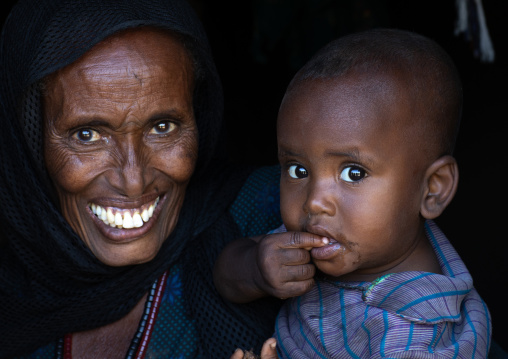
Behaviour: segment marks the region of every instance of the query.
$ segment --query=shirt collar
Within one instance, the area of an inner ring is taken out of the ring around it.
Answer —
[[[443,233],[433,221],[427,221],[425,226],[427,236],[436,254],[443,274],[413,271],[389,274],[379,278],[368,285],[361,285],[363,293],[363,298],[366,304],[384,309],[395,313],[409,320],[422,323],[436,323],[446,321],[456,322],[461,319],[460,311],[463,299],[473,288],[472,278],[460,257]]]

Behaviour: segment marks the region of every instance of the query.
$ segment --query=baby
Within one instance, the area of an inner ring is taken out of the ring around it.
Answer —
[[[281,170],[280,190],[283,227],[266,236],[232,242],[222,253],[216,265],[214,276],[217,289],[227,299],[234,302],[248,302],[264,296],[287,298],[276,320],[275,335],[278,356],[282,358],[358,358],[379,357],[402,358],[486,358],[491,338],[491,320],[487,307],[474,288],[470,274],[451,244],[432,220],[440,215],[454,197],[458,181],[458,166],[452,155],[461,115],[462,99],[461,84],[452,61],[436,43],[420,35],[399,30],[377,29],[345,36],[325,46],[299,71],[289,85],[280,107],[277,124],[278,154]]]

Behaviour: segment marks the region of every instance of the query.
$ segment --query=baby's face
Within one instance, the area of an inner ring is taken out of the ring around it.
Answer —
[[[374,79],[365,77],[350,76],[340,80],[310,81],[301,84],[286,97],[280,109],[278,121],[278,137],[279,159],[282,167],[281,186],[281,206],[282,218],[288,230],[308,232],[327,237],[332,241],[328,246],[311,250],[313,261],[321,271],[335,277],[352,280],[371,280],[387,272],[406,259],[423,235],[422,222],[419,214],[423,189],[424,161],[416,143],[407,140],[406,121],[413,116],[410,103],[403,88],[385,78]]]

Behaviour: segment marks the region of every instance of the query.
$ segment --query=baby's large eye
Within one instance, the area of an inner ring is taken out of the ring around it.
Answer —
[[[73,137],[82,142],[94,142],[99,140],[100,139],[100,135],[97,131],[87,128],[83,129],[81,129],[77,131],[73,134]]]
[[[176,127],[176,126],[173,122],[165,120],[166,121],[161,121],[157,123],[156,124],[151,130],[150,133],[153,134],[166,134],[172,132]]]
[[[299,165],[291,165],[288,169],[289,176],[296,179],[299,179],[307,177],[308,173],[306,169],[303,166]]]
[[[361,180],[366,177],[366,172],[363,168],[356,166],[349,166],[345,168],[341,171],[340,177],[341,179],[347,182],[356,182]]]

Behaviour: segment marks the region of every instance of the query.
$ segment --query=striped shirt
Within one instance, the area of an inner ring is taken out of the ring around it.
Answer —
[[[275,334],[279,357],[284,358],[481,358],[487,357],[491,341],[491,321],[488,308],[474,288],[472,278],[457,252],[433,221],[426,221],[426,233],[438,258],[443,274],[413,271],[389,274],[370,282],[332,282],[318,281],[312,290],[305,295],[288,300],[278,315]]]

